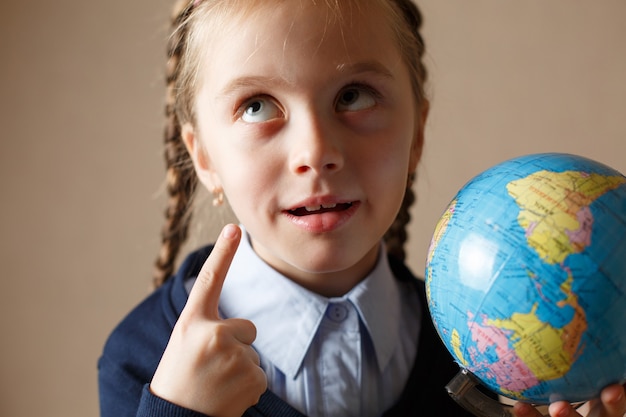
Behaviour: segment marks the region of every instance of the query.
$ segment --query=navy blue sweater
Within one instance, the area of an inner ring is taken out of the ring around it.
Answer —
[[[166,417],[200,417],[204,415],[178,406],[152,395],[148,389],[149,384],[167,344],[173,327],[187,300],[187,292],[184,286],[185,279],[197,275],[212,248],[208,246],[191,254],[185,261],[175,276],[154,292],[135,308],[114,330],[108,339],[98,363],[101,417],[133,417],[137,416]],[[395,277],[400,280],[414,282],[423,307],[421,328],[417,356],[405,389],[397,403],[382,416],[386,417],[430,415],[457,416],[471,416],[448,396],[445,386],[459,369],[437,335],[428,313],[423,281],[417,279],[401,262],[390,257],[390,265]],[[273,416],[300,417],[304,416],[268,390],[262,395],[258,404],[247,410],[244,416],[249,417]]]

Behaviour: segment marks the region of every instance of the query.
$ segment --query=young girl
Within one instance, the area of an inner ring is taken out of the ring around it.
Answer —
[[[408,0],[194,0],[176,9],[169,59],[166,147],[170,199],[156,283],[159,288],[133,311],[111,334],[98,365],[102,416],[400,416],[432,414],[450,416],[470,415],[449,398],[444,386],[458,370],[437,337],[426,309],[423,284],[402,264],[408,210],[413,200],[411,187],[421,152],[428,104],[423,91],[426,75],[418,9]],[[190,254],[174,276],[172,267],[189,225],[188,208],[198,181],[215,196],[214,204],[229,203],[241,225],[226,225],[216,243]],[[603,416],[621,416],[626,410],[623,387],[607,387],[599,404]],[[578,416],[567,403],[552,404],[551,416]],[[532,407],[517,404],[517,415],[540,416]]]

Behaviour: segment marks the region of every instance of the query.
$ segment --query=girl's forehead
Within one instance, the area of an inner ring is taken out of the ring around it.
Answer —
[[[219,55],[224,61],[237,57],[239,63],[258,64],[268,60],[273,64],[279,61],[286,63],[301,61],[322,60],[333,65],[347,64],[352,59],[393,56],[394,61],[397,56],[396,40],[379,7],[374,6],[379,3],[373,0],[351,5],[353,1],[334,2],[303,0],[290,0],[286,1],[260,1],[233,15],[222,24],[224,29],[219,36],[213,30],[213,55]]]
[[[341,41],[346,47],[352,43],[361,43],[369,41],[372,37],[386,37],[386,41],[393,41],[387,0],[345,0],[339,1],[319,0],[247,0],[235,0],[223,13],[207,14],[204,27],[199,29],[205,34],[206,45],[212,44],[228,48],[228,45],[241,40],[243,35],[253,39],[260,48],[267,42],[280,42],[284,48],[298,47],[309,48],[308,53],[312,53],[325,43]],[[381,7],[387,3],[387,8]]]

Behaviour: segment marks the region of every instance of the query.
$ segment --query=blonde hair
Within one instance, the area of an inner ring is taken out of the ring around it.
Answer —
[[[155,264],[154,285],[158,287],[172,275],[180,248],[187,238],[191,217],[191,204],[198,185],[197,177],[181,136],[181,125],[188,122],[194,124],[195,120],[194,105],[196,93],[202,81],[198,75],[201,61],[205,63],[206,43],[223,28],[219,24],[236,15],[244,18],[261,0],[184,0],[176,2],[171,21],[173,30],[167,48],[166,82],[167,86],[165,113],[166,117],[165,137],[166,187],[169,196],[165,213],[165,222],[161,234],[161,248]],[[410,0],[369,0],[382,7],[395,34],[401,54],[410,72],[418,113],[426,103],[424,89],[427,73],[423,63],[424,43],[421,34],[422,17],[418,7]],[[407,239],[406,227],[410,220],[409,209],[416,199],[411,186],[415,175],[411,173],[402,205],[393,223],[384,237],[388,252],[402,260],[405,258],[404,244]],[[342,19],[347,5],[357,9],[363,6],[363,0],[326,0],[326,4],[337,19]]]

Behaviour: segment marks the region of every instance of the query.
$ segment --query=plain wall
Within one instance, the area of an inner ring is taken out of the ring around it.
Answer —
[[[0,417],[60,416],[98,416],[96,363],[107,334],[122,317],[148,293],[164,205],[161,149],[164,53],[170,2],[166,0],[112,0],[105,2],[31,0],[0,3],[0,117],[2,133],[0,144],[0,264],[2,269],[0,297]],[[432,104],[423,159],[418,171],[418,199],[410,229],[409,263],[420,276],[434,224],[447,203],[467,180],[490,166],[514,156],[545,151],[569,152],[589,156],[626,173],[626,3],[622,0],[531,0],[514,2],[499,0],[424,0],[420,3],[424,14]],[[214,229],[201,228],[194,242],[210,241],[214,235]]]

